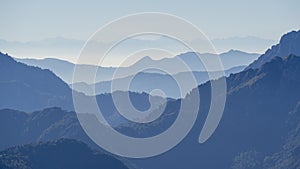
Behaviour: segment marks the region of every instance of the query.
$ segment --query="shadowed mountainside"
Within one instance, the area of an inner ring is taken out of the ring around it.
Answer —
[[[0,52],[0,108],[10,108],[20,110],[28,111],[42,109],[46,107],[58,106],[69,110],[73,109],[71,93],[71,90],[67,84],[65,83],[53,73],[51,71],[38,68],[39,67],[28,66],[22,63],[19,63],[9,56]]]
[[[37,143],[19,146],[10,148],[0,152],[0,168],[3,169],[68,169],[81,169],[85,168],[92,169],[105,169],[109,168],[118,169],[129,169],[121,162],[113,157],[91,149],[85,144],[81,142],[75,140],[65,139],[61,139],[53,141]]]

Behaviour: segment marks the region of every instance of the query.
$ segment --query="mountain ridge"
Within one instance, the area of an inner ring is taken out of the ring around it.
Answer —
[[[142,92],[151,93],[152,90],[156,89],[160,89],[165,93],[166,97],[175,98],[180,98],[181,96],[177,83],[176,79],[181,80],[180,82],[185,81],[183,80],[192,76],[194,77],[196,82],[194,88],[198,85],[202,84],[209,80],[210,80],[207,72],[203,71],[194,71],[192,72],[180,72],[176,74],[172,75],[161,73],[149,72],[151,73],[145,72],[140,72],[133,76],[129,76],[127,77],[114,79],[113,81],[106,81],[100,82],[93,84],[87,84],[83,82],[75,83],[70,85],[76,91],[85,93],[87,95],[94,95],[93,88],[95,88],[95,94],[100,94],[113,92],[117,90],[112,88],[112,82],[116,84],[125,84],[131,79],[128,91],[137,92]],[[247,66],[238,66],[224,71],[224,75],[229,76],[230,74],[237,73],[243,70]],[[183,95],[187,94],[192,88],[181,88]]]
[[[82,81],[72,81],[73,73],[75,65],[69,62],[66,65],[56,66],[61,64],[52,64],[45,62],[48,60],[41,60],[19,59],[17,58],[18,61],[25,63],[29,65],[33,65],[52,70],[56,74],[66,82],[69,84],[80,82],[84,82],[90,84],[97,82],[106,81],[111,80],[115,71],[116,67],[98,67],[98,72],[95,81],[88,81],[82,75]],[[190,52],[186,52],[171,58],[166,58],[154,60],[150,57],[144,57],[139,60],[132,65],[128,67],[120,67],[118,71],[126,72],[130,72],[124,76],[129,76],[134,73],[141,68],[146,64],[155,68],[160,68],[170,70],[169,74],[173,74],[182,72],[184,70],[178,70],[170,67],[176,67],[176,65],[181,64],[177,61],[181,61],[180,57],[183,57],[183,55],[188,55],[192,54],[194,58],[196,55]],[[227,55],[226,59],[228,59],[228,55],[232,53],[236,56],[230,58],[230,62],[234,61],[234,65],[230,65],[229,61],[224,60],[227,66],[225,69],[228,69],[237,66],[243,65],[247,65],[260,55],[259,54],[253,53],[248,53],[236,50],[231,50],[223,54],[226,56]],[[187,61],[187,62],[191,67],[192,71],[201,71],[199,70],[205,71],[200,60],[196,59],[195,63]],[[85,72],[91,72],[96,69],[95,65],[80,65],[80,64],[76,66],[80,71]],[[238,51],[243,60],[240,62],[238,61],[238,57],[236,57]],[[207,54],[200,54],[204,56]],[[217,56],[212,54],[208,55]],[[55,59],[51,60],[60,61]],[[170,65],[167,67],[164,65]],[[123,78],[123,76],[117,78]],[[221,58],[223,55],[220,54]]]
[[[59,106],[68,109],[72,109],[71,90],[69,86],[62,81],[62,80],[49,70],[27,65],[16,61],[11,57],[7,54],[0,53],[0,90],[1,94],[0,99],[0,108],[12,108],[26,111],[36,109],[40,109],[44,107]]]
[[[274,45],[270,48],[262,55],[256,60],[251,64],[250,64],[248,68],[258,68],[263,65],[262,64],[267,62],[271,60],[272,58],[277,56],[281,57],[285,57],[291,54],[293,54],[299,56],[300,54],[300,50],[298,46],[298,45],[300,42],[300,30],[297,31],[292,31],[287,33],[282,36],[278,44]]]

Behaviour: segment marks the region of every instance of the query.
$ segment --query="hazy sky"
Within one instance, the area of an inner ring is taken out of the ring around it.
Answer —
[[[0,28],[0,51],[8,53],[15,57],[43,58],[50,57],[64,59],[72,62],[76,62],[79,53],[84,43],[93,33],[106,24],[121,17],[132,14],[144,12],[160,12],[175,15],[185,19],[198,27],[207,37],[211,39],[218,53],[225,52],[231,49],[236,49],[248,52],[252,52],[263,53],[265,50],[278,41],[281,35],[292,30],[296,30],[300,29],[300,0],[253,0],[249,1],[239,0],[229,0],[223,1],[209,0],[205,1],[197,0],[187,0],[183,1],[165,0],[160,1],[154,0],[149,1],[135,0],[113,0],[105,1],[95,0],[75,1],[49,0],[45,1],[41,0],[0,0],[1,7],[0,14],[1,25]],[[124,55],[124,51],[120,50],[118,54],[116,54],[109,58],[107,66],[117,65]],[[172,48],[176,54],[187,51],[176,47]],[[150,57],[157,55],[157,57],[165,57],[163,52],[160,56],[148,51]],[[163,43],[156,42],[158,47],[166,43],[162,41]],[[88,60],[83,63],[93,64],[94,62]],[[130,46],[136,46],[137,42]],[[126,45],[124,49],[130,49]],[[202,53],[207,51],[197,51]]]
[[[11,41],[26,41],[39,40],[47,38],[60,36],[70,38],[85,40],[101,26],[110,21],[126,15],[141,12],[161,12],[173,14],[184,18],[196,25],[201,29],[211,38],[225,38],[235,36],[255,36],[268,39],[278,39],[280,35],[293,29],[300,29],[300,24],[299,20],[300,12],[300,0],[253,0],[249,1],[239,0],[229,0],[223,1],[209,0],[205,1],[197,0],[189,0],[181,1],[167,0],[159,1],[153,0],[149,1],[135,0],[120,1],[114,0],[105,1],[93,0],[78,1],[74,0],[70,1],[54,0],[49,1],[37,0],[27,0],[23,1],[11,0],[1,0],[0,21],[1,19],[0,38]]]

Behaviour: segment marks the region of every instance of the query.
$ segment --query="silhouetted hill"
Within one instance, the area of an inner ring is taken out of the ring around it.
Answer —
[[[94,65],[82,65],[80,64],[76,65],[76,71],[81,72],[80,78],[76,78],[73,82],[73,73],[75,68],[75,64],[65,61],[51,58],[38,60],[39,59],[16,59],[19,61],[28,64],[51,70],[68,83],[73,85],[69,86],[78,92],[82,92],[89,95],[108,93],[112,91],[120,90],[122,89],[111,90],[111,79],[115,79],[115,83],[122,84],[133,78],[131,85],[129,90],[135,92],[144,92],[149,93],[154,89],[160,89],[164,91],[167,97],[179,98],[181,95],[175,80],[171,76],[176,78],[185,79],[190,76],[189,69],[185,66],[182,65],[186,63],[193,73],[197,82],[197,84],[188,87],[183,90],[184,95],[197,85],[199,85],[209,80],[207,73],[199,57],[203,58],[208,57],[217,57],[218,55],[209,53],[197,54],[193,52],[187,52],[171,58],[166,58],[158,60],[154,60],[147,56],[139,60],[134,64],[128,67],[112,68],[114,67],[98,67]],[[231,50],[219,55],[225,69],[225,74],[228,75],[232,73],[236,73],[241,71],[243,66],[247,65],[257,58],[259,54],[252,53],[248,53],[236,50]],[[170,76],[166,72],[158,71],[144,70],[143,72],[137,73],[144,68],[145,65],[151,67],[169,71]],[[86,74],[90,74],[97,70],[95,81],[88,80]],[[116,78],[112,76],[117,71],[122,73],[115,74]],[[92,90],[95,84],[95,94]]]
[[[22,63],[17,62],[6,54],[0,53],[0,108],[10,108],[20,110],[29,111],[41,109],[46,107],[57,106],[61,107],[65,109],[72,109],[71,88],[65,83],[53,73],[48,70],[44,70],[37,67],[28,66]]]
[[[279,44],[272,46],[271,49],[269,49],[255,61],[250,65],[249,64],[249,68],[258,68],[264,64],[265,63],[271,60],[275,57],[277,56],[281,57],[285,57],[291,54],[293,54],[299,56],[300,56],[300,50],[299,46],[300,40],[300,30],[296,31],[293,31],[286,34],[281,37]]]
[[[81,142],[75,140],[65,139],[60,139],[54,141],[37,143],[10,148],[1,152],[0,153],[0,168],[3,169],[105,169],[109,168],[114,169],[129,169],[124,164],[115,158],[110,156],[91,149],[85,144]]]

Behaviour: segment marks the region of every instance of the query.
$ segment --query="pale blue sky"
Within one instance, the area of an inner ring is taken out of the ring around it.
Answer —
[[[92,0],[79,1],[75,0],[70,1],[52,0],[0,0],[0,18],[1,22],[0,31],[0,51],[8,53],[15,57],[24,58],[46,58],[50,57],[64,59],[75,63],[84,43],[93,33],[106,24],[121,17],[132,14],[144,12],[160,12],[175,15],[185,19],[195,25],[211,39],[218,53],[225,52],[231,49],[235,49],[250,52],[262,53],[273,44],[277,43],[281,35],[292,30],[296,30],[300,29],[300,0],[253,0],[249,1],[241,0],[228,0],[224,1],[210,0],[205,1],[197,0],[187,0],[183,1],[167,0],[158,1],[158,0],[145,1],[141,0],[112,0],[108,1]],[[108,66],[117,65],[125,53],[120,49],[119,53],[110,58]],[[175,54],[186,52],[178,47],[173,47]],[[165,57],[163,52],[161,56],[148,52],[150,57]],[[90,60],[86,63],[92,64]],[[127,50],[130,47],[123,47]],[[202,53],[207,51],[197,51]],[[161,47],[160,43],[156,42]]]
[[[11,41],[26,41],[39,40],[51,37],[61,36],[67,38],[71,38],[85,40],[101,26],[110,21],[126,15],[141,12],[161,12],[173,14],[184,18],[196,25],[211,38],[224,38],[236,36],[256,36],[262,38],[277,40],[282,34],[291,30],[300,28],[300,22],[299,18],[300,14],[300,0],[253,0],[249,1],[239,0],[228,0],[224,1],[210,0],[205,1],[195,0],[176,1],[170,0],[157,1],[127,0],[129,1],[120,0],[100,1],[94,0],[78,1],[74,0],[70,1],[53,0],[49,1],[35,0],[18,1],[16,0],[1,0],[0,21],[1,19],[0,38]]]

